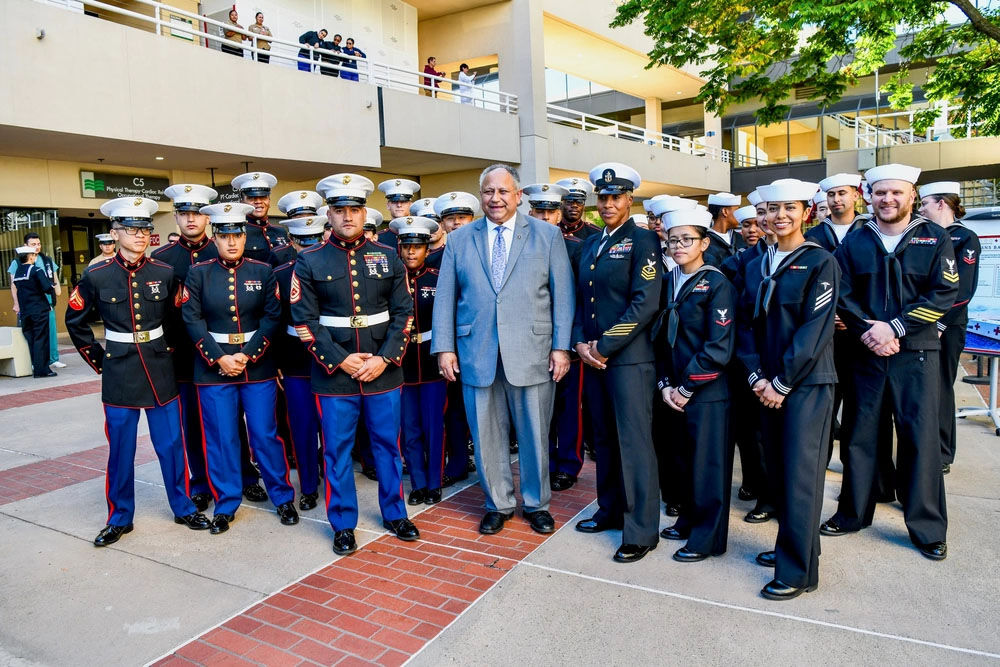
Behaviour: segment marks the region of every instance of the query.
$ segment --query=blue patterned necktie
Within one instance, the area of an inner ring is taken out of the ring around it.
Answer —
[[[499,291],[504,276],[506,261],[506,245],[504,239],[504,232],[506,229],[501,225],[496,225],[496,238],[493,246],[491,260],[492,279],[494,288]]]

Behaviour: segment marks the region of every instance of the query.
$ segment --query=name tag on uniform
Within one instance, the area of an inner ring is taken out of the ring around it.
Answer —
[[[390,270],[388,258],[384,253],[376,252],[371,253],[365,253],[363,257],[367,270],[367,275],[373,277],[385,277],[389,274]]]
[[[608,250],[608,257],[611,259],[622,259],[631,252],[632,246],[632,240],[629,236],[622,240],[622,241],[611,246]]]
[[[919,245],[936,245],[937,239],[933,237],[912,237],[908,244]]]

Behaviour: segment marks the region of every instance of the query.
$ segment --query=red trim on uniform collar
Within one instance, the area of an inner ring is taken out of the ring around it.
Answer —
[[[248,224],[256,227],[260,227],[266,229],[268,225],[268,217],[266,216],[263,218],[258,218],[248,215],[246,220]]]
[[[192,243],[182,236],[178,240],[178,244],[189,251],[199,251],[208,245],[211,241],[207,235],[203,235],[200,241]]]
[[[428,268],[426,264],[422,264],[414,273],[407,268],[407,274],[408,278],[415,280],[425,274]]]
[[[231,269],[239,268],[244,262],[245,259],[242,255],[237,261],[233,262],[230,260],[226,260],[220,257],[219,256],[218,261],[224,268]]]
[[[130,263],[123,257],[119,251],[115,256],[116,261],[125,269],[129,271],[134,271],[141,267],[146,261],[146,256],[142,255],[136,263]]]
[[[331,231],[331,235],[327,242],[335,247],[346,250],[355,250],[364,244],[367,240],[363,232],[353,239],[349,240],[338,235],[335,231]]]
[[[574,233],[583,227],[585,223],[584,219],[581,217],[576,226],[572,228],[560,221],[559,225],[562,229],[563,233],[567,233],[571,234]]]

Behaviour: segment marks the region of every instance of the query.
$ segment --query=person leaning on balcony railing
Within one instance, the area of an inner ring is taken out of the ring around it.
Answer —
[[[299,70],[308,72],[312,71],[312,65],[311,60],[315,58],[318,59],[318,55],[312,53],[308,47],[321,48],[323,40],[327,37],[328,31],[324,28],[317,31],[308,31],[304,33],[298,38],[298,42],[307,46],[299,49],[297,66]]]
[[[248,30],[253,33],[258,35],[271,37],[272,34],[269,28],[263,24],[263,13],[258,11],[255,16],[255,22],[249,26]],[[259,50],[269,52],[271,48],[270,42],[257,38],[256,45]],[[270,53],[257,52],[256,57],[257,61],[264,64],[269,63]]]
[[[432,90],[425,88],[421,93],[436,98],[440,85],[439,81],[430,78],[430,76],[444,76],[446,72],[436,71],[436,57],[429,56],[423,71],[425,75],[431,75],[423,77],[423,85],[426,87],[432,87]]]
[[[223,52],[242,58],[244,54],[242,47],[242,41],[247,38],[242,33],[224,27],[224,37],[231,42],[235,42],[237,46],[231,44],[226,42],[221,42],[220,47]],[[243,27],[238,22],[238,11],[234,8],[229,11],[227,24],[242,31]]]
[[[340,77],[340,70],[335,67],[344,65],[344,60],[334,55],[330,54],[320,53],[318,59],[327,64],[335,66],[333,67],[320,65],[320,73],[327,76],[336,77]],[[341,42],[343,37],[339,34],[334,34],[332,41],[323,41],[319,44],[324,49],[338,53],[342,52]]]
[[[342,71],[341,78],[345,80],[358,81],[359,79],[357,72],[359,62],[355,59],[344,59],[343,64],[343,68],[356,71]],[[367,58],[366,53],[355,47],[353,38],[347,38],[345,45],[342,51],[345,55],[352,56],[355,58]]]

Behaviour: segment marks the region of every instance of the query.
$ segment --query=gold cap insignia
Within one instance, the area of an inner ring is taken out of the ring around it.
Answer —
[[[308,196],[308,192],[306,191],[302,191],[304,192],[300,193],[300,199],[304,199]]]
[[[253,180],[258,180],[260,176],[260,174],[258,173],[254,173],[252,177]]]
[[[549,189],[549,185],[547,184],[543,184],[541,188],[542,192],[550,190]]]
[[[134,201],[134,205],[136,206],[140,206],[143,202],[143,198],[136,198]]]
[[[453,200],[457,198],[457,193],[454,193],[454,192],[450,194],[450,199]]]
[[[394,181],[396,186],[400,186],[401,184],[401,180],[398,179]]]
[[[350,183],[351,179],[351,175],[345,175],[342,180],[342,183],[346,185],[346,184]]]
[[[406,220],[406,224],[410,225],[413,221],[412,217],[407,217]]]
[[[223,211],[225,212],[229,212],[230,211],[232,207],[230,204],[226,204],[224,207]]]
[[[186,185],[184,188],[184,192],[187,193],[192,191],[192,186],[190,185]]]

